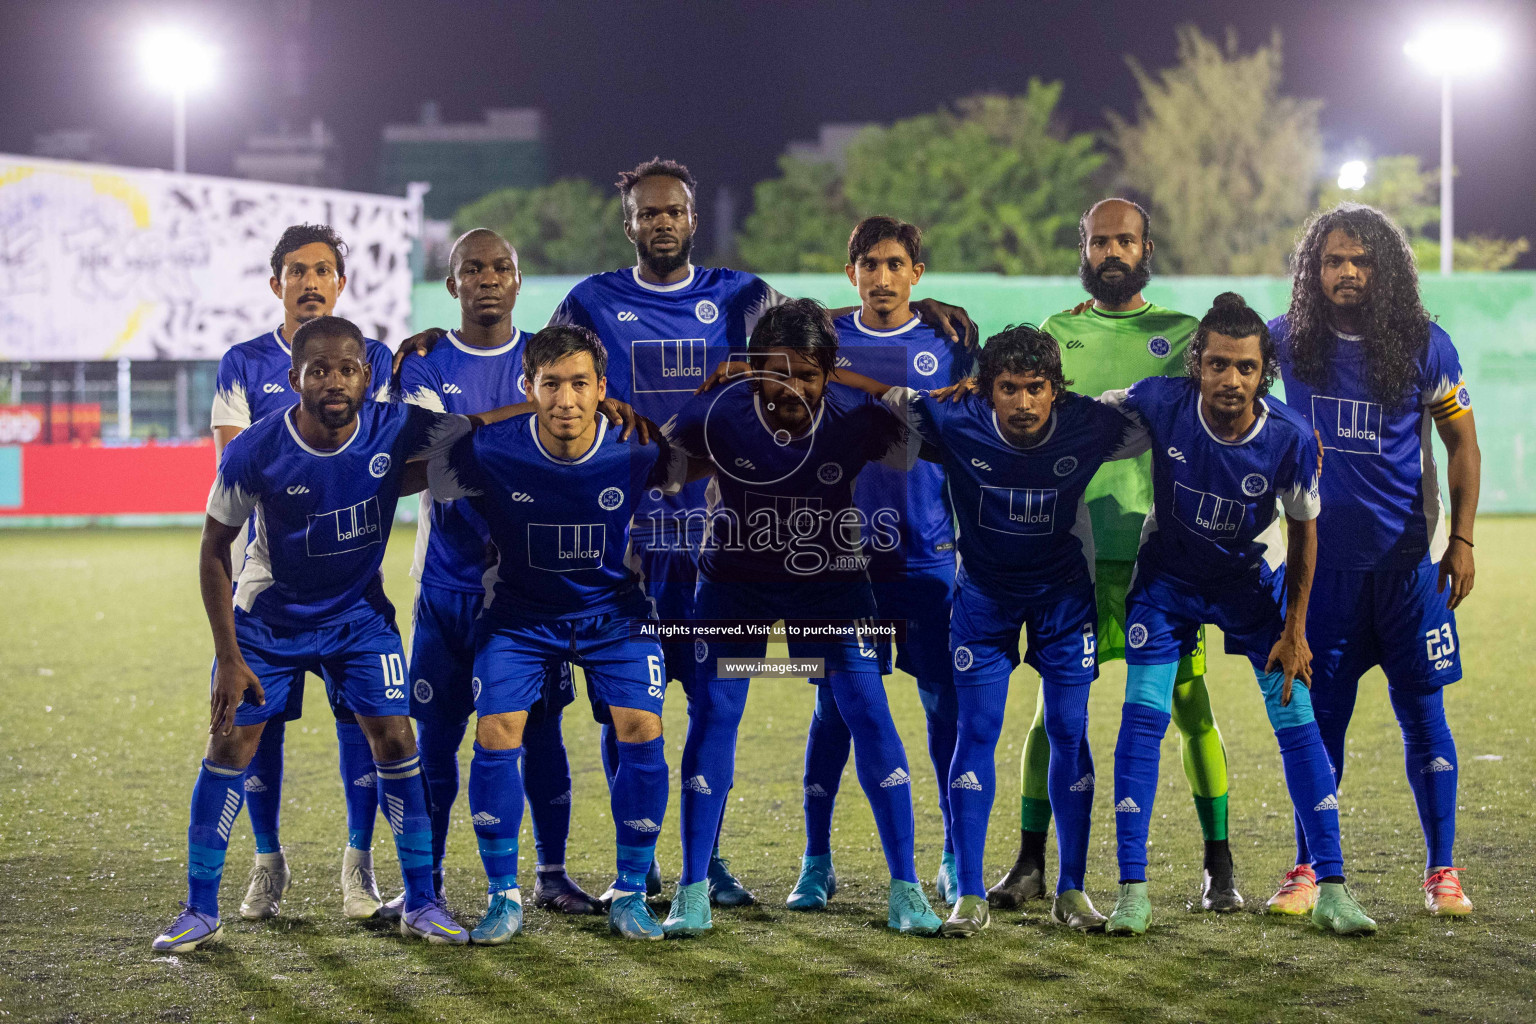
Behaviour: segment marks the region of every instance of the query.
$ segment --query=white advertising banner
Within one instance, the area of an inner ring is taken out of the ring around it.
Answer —
[[[420,206],[415,199],[0,154],[0,361],[139,359],[217,359],[231,346],[280,324],[282,307],[269,288],[271,250],[286,226],[303,222],[332,224],[347,244],[346,287],[335,312],[357,322],[367,336],[394,342],[409,333],[413,243],[420,233]]]

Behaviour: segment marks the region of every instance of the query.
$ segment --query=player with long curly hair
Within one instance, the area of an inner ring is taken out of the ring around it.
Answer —
[[[1428,848],[1423,896],[1431,914],[1464,915],[1472,912],[1453,861],[1457,779],[1456,747],[1445,717],[1442,688],[1462,677],[1454,610],[1473,588],[1473,539],[1480,461],[1470,397],[1453,342],[1423,309],[1412,252],[1402,232],[1379,210],[1347,202],[1314,218],[1296,249],[1291,310],[1271,323],[1288,400],[1316,429],[1324,456],[1317,567],[1307,632],[1314,654],[1312,700],[1336,776],[1343,774],[1345,736],[1362,674],[1379,663],[1386,673],[1392,705],[1403,735],[1407,773]],[[1311,854],[1298,825],[1296,864],[1268,906],[1273,913],[1305,914],[1317,897]],[[1447,449],[1452,526],[1447,534],[1430,437],[1432,420]]]

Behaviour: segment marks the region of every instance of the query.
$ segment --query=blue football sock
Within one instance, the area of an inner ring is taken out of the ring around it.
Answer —
[[[925,712],[927,750],[935,772],[944,837],[943,851],[947,855],[955,852],[949,770],[954,758],[958,725],[958,709],[953,683],[947,679],[942,685],[926,686],[919,682],[918,693]]]
[[[418,750],[428,796],[432,838],[432,858],[434,886],[441,887],[443,864],[452,811],[460,786],[459,751],[468,721],[445,721],[435,718],[423,718],[416,721]]]
[[[1455,834],[1458,767],[1456,747],[1446,719],[1442,689],[1423,694],[1401,693],[1389,687],[1389,696],[1403,736],[1407,777],[1414,796],[1426,843],[1427,869],[1454,866],[1453,854]]]
[[[1177,662],[1153,665],[1128,665],[1126,695],[1117,741],[1114,767],[1116,811],[1117,857],[1121,883],[1145,881],[1147,860],[1146,845],[1158,779],[1161,741],[1171,720],[1172,694],[1177,672]]]
[[[805,856],[829,856],[833,813],[843,771],[848,761],[851,745],[851,735],[837,708],[829,686],[824,682],[817,686],[816,701],[806,743],[803,779],[803,805],[806,835]]]
[[[715,847],[727,794],[733,784],[737,734],[750,686],[745,679],[716,680],[696,685],[688,696],[689,721],[682,756],[681,822],[683,857],[680,884],[693,884],[706,878],[712,851]]]
[[[957,737],[952,761],[941,778],[948,789],[948,800],[952,812],[957,881],[961,895],[986,896],[986,887],[983,877],[983,862],[988,825],[996,791],[995,750],[1002,726],[1008,688],[1008,675],[998,673],[977,683],[955,687],[958,718]]]
[[[558,867],[564,865],[571,820],[571,801],[572,783],[568,753],[563,742],[561,713],[546,714],[540,704],[528,715],[523,736],[523,783],[533,828],[537,866]]]
[[[1358,694],[1358,676],[1344,679],[1336,677],[1325,679],[1314,678],[1314,683],[1308,694],[1317,726],[1332,768],[1336,794],[1341,783],[1344,769],[1345,738]],[[1312,859],[1301,817],[1298,811],[1293,817],[1297,851],[1296,864],[1310,864]]]
[[[1314,870],[1318,878],[1343,876],[1339,818],[1334,775],[1321,735],[1316,724],[1308,688],[1299,681],[1293,683],[1290,704],[1282,704],[1283,676],[1281,672],[1259,673],[1255,671],[1265,699],[1266,710],[1278,741],[1285,780],[1296,814],[1300,819]]]
[[[343,781],[350,846],[365,851],[371,849],[374,824],[380,802],[373,756],[365,734],[355,720],[345,721],[338,719],[335,724],[339,745],[339,760],[341,776]]]
[[[611,794],[611,809],[615,825],[617,848],[615,889],[627,892],[644,892],[646,875],[654,858],[655,846],[665,816],[669,784],[663,739],[658,737],[649,741],[634,743],[618,742],[620,765]]]
[[[413,911],[435,901],[435,892],[433,886],[431,828],[426,787],[417,753],[395,761],[374,763],[386,818],[393,834],[405,888],[405,906],[407,911]]]
[[[468,791],[473,825],[488,880],[488,893],[494,894],[518,887],[518,836],[523,816],[524,792],[521,769],[522,747],[507,749],[488,749],[475,742]]]
[[[606,782],[611,789],[619,768],[619,753],[617,732],[611,723],[601,723],[600,728],[600,751]]]
[[[243,802],[245,770],[215,764],[204,759],[192,791],[188,835],[188,907],[215,918],[219,915],[218,894],[231,828]]]
[[[246,801],[258,854],[277,853],[280,849],[279,827],[282,787],[284,774],[284,743],[286,722],[280,717],[275,717],[266,723],[259,740],[257,749],[245,773]]]
[[[837,706],[853,737],[854,759],[857,776],[871,806],[888,868],[894,880],[917,883],[913,851],[915,828],[909,766],[902,742],[892,720],[882,677],[878,672],[832,670],[827,674]]]
[[[1059,871],[1056,891],[1082,890],[1084,886],[1095,781],[1093,762],[1086,734],[1089,684],[1064,685],[1044,679],[1044,723],[1050,746],[1048,788],[1053,816],[1057,827]]]

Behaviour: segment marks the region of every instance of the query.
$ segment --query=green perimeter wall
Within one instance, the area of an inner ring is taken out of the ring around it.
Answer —
[[[1529,410],[1536,395],[1536,272],[1508,272],[1495,274],[1422,275],[1421,284],[1426,306],[1456,342],[1474,400],[1483,459],[1481,512],[1536,513],[1536,421]],[[1018,321],[1036,322],[1085,298],[1076,278],[1011,278],[989,275],[929,273],[918,291],[966,308],[987,335]],[[1199,316],[1208,308],[1211,297],[1223,291],[1238,291],[1266,318],[1284,313],[1289,303],[1290,280],[1276,277],[1164,277],[1155,279],[1146,293],[1151,301]],[[515,317],[526,330],[541,327],[578,277],[533,277],[524,280]],[[765,279],[784,294],[812,296],[835,307],[857,303],[857,294],[842,275],[768,274]],[[457,326],[459,309],[440,281],[415,285],[412,320],[416,328]],[[1443,485],[1445,453],[1436,443]]]

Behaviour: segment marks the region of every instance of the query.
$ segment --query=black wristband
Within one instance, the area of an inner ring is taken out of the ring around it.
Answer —
[[[1457,534],[1450,534],[1450,540],[1458,540],[1463,542],[1470,548],[1475,548],[1475,545],[1468,539]]]

